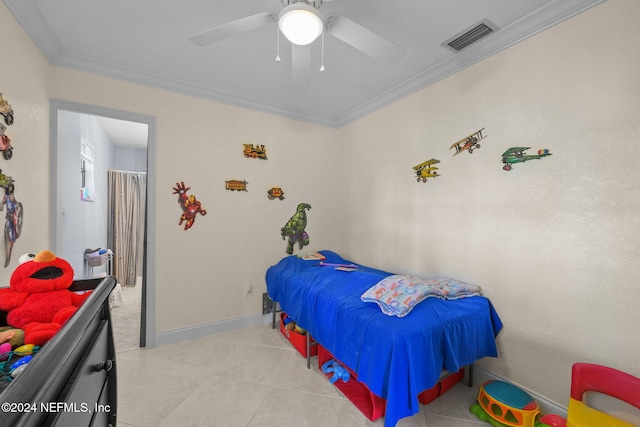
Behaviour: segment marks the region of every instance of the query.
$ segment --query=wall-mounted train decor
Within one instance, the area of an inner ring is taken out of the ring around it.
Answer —
[[[283,200],[285,199],[284,195],[284,191],[279,187],[273,187],[267,191],[267,193],[269,200],[280,199],[278,200]]]
[[[260,159],[267,160],[266,149],[264,145],[243,144],[243,152],[245,157],[250,158],[256,158]]]
[[[225,182],[225,187],[227,190],[236,191],[248,191],[247,186],[248,182],[245,180],[228,180],[226,181]]]

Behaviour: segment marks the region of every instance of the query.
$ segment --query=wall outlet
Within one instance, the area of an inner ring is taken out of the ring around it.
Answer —
[[[252,282],[248,282],[248,283],[245,288],[245,296],[247,297],[251,297],[253,294],[253,286]]]

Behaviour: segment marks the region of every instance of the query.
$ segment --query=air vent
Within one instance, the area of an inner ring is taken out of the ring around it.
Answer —
[[[459,51],[473,43],[483,38],[497,30],[496,26],[486,19],[457,34],[448,40],[441,44],[455,51]]]

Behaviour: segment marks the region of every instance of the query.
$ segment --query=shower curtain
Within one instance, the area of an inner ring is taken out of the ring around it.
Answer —
[[[108,170],[108,244],[113,253],[112,273],[122,286],[134,286],[136,282],[138,261],[142,254],[145,214],[146,180],[146,173],[124,171]]]

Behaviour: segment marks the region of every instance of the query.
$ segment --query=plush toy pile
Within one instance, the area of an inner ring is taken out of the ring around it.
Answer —
[[[66,321],[74,314],[77,309],[88,297],[89,293],[78,295],[68,290],[73,281],[74,272],[70,264],[49,251],[45,250],[38,253],[34,257],[19,265],[13,273],[10,279],[10,288],[0,288],[0,310],[6,313],[6,322],[7,328],[0,328],[0,339],[10,340],[19,337],[26,344],[41,346],[54,336]],[[2,332],[7,332],[3,337]],[[15,344],[20,345],[16,340]]]
[[[299,334],[301,335],[305,335],[306,334],[306,330],[298,326],[294,320],[287,315],[285,314],[282,319],[286,330],[290,331],[294,331]]]

